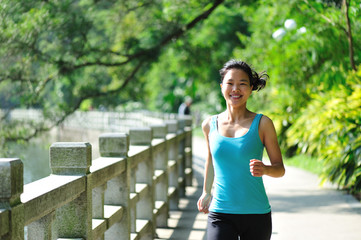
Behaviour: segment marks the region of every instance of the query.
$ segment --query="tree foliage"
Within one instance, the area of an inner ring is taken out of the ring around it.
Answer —
[[[218,71],[225,62],[232,58],[242,59],[250,63],[259,71],[266,70],[271,78],[265,89],[252,95],[249,105],[250,110],[264,112],[274,120],[282,148],[289,155],[301,152],[315,155],[324,166],[324,178],[349,188],[356,192],[361,190],[360,170],[360,116],[361,12],[361,0],[263,0],[253,1],[217,0],[213,1],[179,0],[84,0],[32,1],[4,0],[0,3],[0,108],[31,107],[43,109],[45,118],[54,126],[78,108],[85,110],[102,105],[112,108],[136,101],[153,110],[175,112],[182,99],[188,95],[194,99],[193,112],[212,114],[221,111],[225,104],[219,90],[219,76]],[[15,139],[27,139],[50,126],[30,123],[25,128],[15,122],[7,128],[2,120],[0,141]]]
[[[240,36],[241,40],[246,42],[246,48],[234,50],[236,57],[245,59],[262,69],[266,69],[271,77],[270,85],[266,89],[255,96],[253,100],[259,103],[257,108],[270,115],[275,122],[279,133],[282,147],[289,154],[304,152],[316,156],[324,167],[323,180],[337,183],[341,187],[346,187],[356,192],[361,190],[360,177],[361,147],[359,139],[361,125],[360,120],[361,113],[359,92],[361,81],[357,67],[361,59],[361,48],[360,33],[361,18],[360,1],[305,1],[263,1],[264,5],[258,6],[246,14],[246,20],[250,22],[251,37]],[[286,19],[293,19],[298,27],[288,29],[284,26]],[[280,28],[283,32],[283,36],[276,38],[271,37]],[[352,45],[349,38],[352,37]]]
[[[165,46],[175,41],[209,16],[225,0],[205,1],[190,1],[186,0],[172,1],[151,0],[137,1],[86,0],[32,1],[5,0],[0,2],[0,30],[0,89],[1,109],[10,109],[16,107],[43,108],[45,118],[52,124],[44,126],[44,123],[27,130],[19,129],[16,135],[2,127],[2,135],[5,140],[28,139],[40,132],[60,123],[70,114],[80,108],[89,107],[94,104],[102,104],[112,107],[130,100],[143,100],[143,89],[141,77],[148,69],[151,63],[157,60]]]
[[[303,109],[300,116],[287,132],[288,142],[289,146],[297,145],[302,152],[311,154],[319,157],[325,166],[323,176],[323,181],[330,180],[341,186],[349,187],[353,193],[361,190],[361,116],[360,112],[361,106],[361,71],[355,72],[350,71],[345,77],[346,83],[337,85],[329,91],[311,95],[311,100],[307,107]]]
[[[218,70],[232,55],[233,49],[244,47],[238,38],[238,34],[242,34],[249,35],[248,28],[248,24],[244,19],[240,9],[240,3],[229,3],[219,7],[213,14],[212,17],[204,21],[203,25],[198,25],[194,30],[187,33],[186,37],[181,39],[168,47],[157,62],[153,65],[150,72],[146,77],[149,81],[147,81],[147,90],[148,102],[151,102],[153,109],[164,111],[169,111],[176,112],[178,106],[186,95],[191,96],[195,101],[194,109],[210,113],[222,108],[222,103],[219,88],[219,75]]]

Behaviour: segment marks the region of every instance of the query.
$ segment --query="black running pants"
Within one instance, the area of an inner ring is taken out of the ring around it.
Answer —
[[[272,232],[272,227],[271,212],[266,214],[229,214],[210,212],[208,217],[207,236],[207,240],[270,240]]]

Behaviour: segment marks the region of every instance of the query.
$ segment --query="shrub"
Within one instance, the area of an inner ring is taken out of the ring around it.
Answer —
[[[350,72],[347,77],[346,84],[333,87],[332,90],[313,95],[311,100],[307,107],[303,110],[301,115],[287,131],[288,143],[289,146],[297,146],[300,152],[311,154],[318,157],[323,162],[324,166],[322,177],[323,181],[330,181],[333,183],[337,183],[339,187],[350,189],[352,193],[361,192],[361,71],[357,72]]]

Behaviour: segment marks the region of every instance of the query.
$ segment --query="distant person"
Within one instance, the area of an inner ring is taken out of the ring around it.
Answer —
[[[227,107],[225,111],[210,117],[203,121],[202,128],[206,140],[208,152],[205,164],[203,193],[199,199],[197,205],[200,212],[208,213],[207,240],[270,240],[272,232],[271,207],[264,186],[262,176],[267,175],[273,177],[283,177],[285,170],[275,129],[272,120],[266,116],[252,112],[246,108],[247,101],[254,90],[260,90],[265,86],[268,75],[264,72],[258,74],[246,63],[242,61],[231,60],[225,64],[220,71],[221,79],[220,85],[222,94],[225,99]],[[265,165],[262,161],[264,147],[266,148],[270,161],[270,165]],[[214,190],[212,199],[211,191],[214,180]]]
[[[192,103],[192,98],[188,96],[186,98],[185,96],[185,101],[179,106],[178,110],[178,114],[182,116],[185,115],[190,115],[191,113],[190,107]]]

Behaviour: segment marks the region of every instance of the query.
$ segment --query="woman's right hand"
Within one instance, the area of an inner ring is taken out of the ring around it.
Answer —
[[[201,212],[205,213],[205,214],[209,213],[209,208],[212,197],[212,195],[208,193],[203,193],[199,199],[197,203],[198,210]]]

